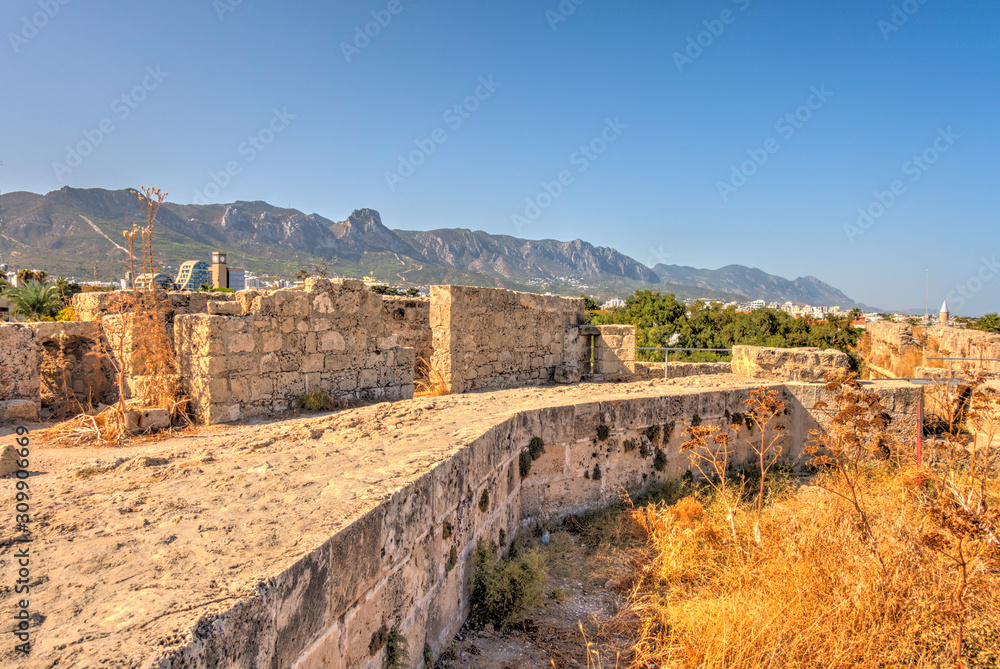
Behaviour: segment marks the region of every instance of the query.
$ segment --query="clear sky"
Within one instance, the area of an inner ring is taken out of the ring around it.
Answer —
[[[334,2],[255,0],[5,0],[0,7],[0,161],[0,189],[45,192],[62,187],[162,187],[175,202],[261,200],[342,221],[354,208],[375,207],[390,228],[464,227],[531,238],[575,239],[614,247],[648,265],[662,262],[713,268],[737,262],[791,278],[811,274],[840,288],[854,299],[883,308],[922,308],[926,268],[931,268],[931,311],[950,293],[953,312],[977,314],[1000,309],[1000,233],[1000,3],[993,0],[770,0],[653,1],[647,0],[437,0],[349,0]]]

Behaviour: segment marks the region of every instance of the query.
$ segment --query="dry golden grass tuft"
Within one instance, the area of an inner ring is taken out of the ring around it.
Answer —
[[[614,624],[627,626],[636,643],[628,666],[760,668],[767,667],[1000,667],[1000,469],[996,444],[1000,399],[973,380],[968,412],[973,431],[956,430],[925,444],[919,462],[909,445],[889,444],[883,434],[885,414],[876,396],[849,377],[839,377],[827,386],[837,397],[830,429],[811,449],[821,469],[807,487],[772,488],[759,512],[752,500],[760,491],[730,486],[725,499],[719,485],[704,485],[699,494],[670,505],[663,502],[625,511],[645,536],[644,546],[624,551],[630,571],[629,604]],[[735,503],[738,493],[745,493],[746,504]]]
[[[445,376],[441,370],[431,362],[421,356],[417,362],[417,377],[415,381],[415,396],[420,397],[435,397],[449,394],[445,380]]]

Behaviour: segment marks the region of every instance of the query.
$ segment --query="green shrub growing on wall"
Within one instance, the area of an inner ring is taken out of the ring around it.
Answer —
[[[384,624],[372,635],[369,646],[369,652],[372,657],[385,646],[388,640],[389,634],[388,628]]]
[[[661,472],[666,469],[667,461],[666,455],[662,449],[657,448],[655,452],[654,461],[654,470]]]
[[[658,438],[660,434],[661,429],[659,425],[654,425],[647,428],[644,432],[645,437],[652,443],[655,443]]]
[[[452,545],[449,552],[448,558],[446,562],[446,573],[451,571],[457,563],[458,557],[457,550],[454,545]]]
[[[691,427],[697,427],[702,424],[702,420],[698,413],[695,413],[691,420]]]
[[[667,444],[671,438],[676,425],[676,421],[670,421],[663,426],[663,443]]]
[[[610,434],[610,428],[606,425],[599,425],[597,428],[597,438],[602,442],[607,440]]]
[[[487,512],[489,508],[489,495],[487,489],[484,488],[480,497],[478,505],[481,512]]]
[[[584,473],[584,478],[589,480],[591,476],[590,470],[588,468]]]
[[[404,660],[409,659],[407,651],[405,647],[407,643],[405,636],[400,632],[398,628],[394,628],[389,632],[386,644],[386,665],[387,669],[402,669],[405,667]]]
[[[636,449],[636,444],[635,440],[626,440],[624,443],[624,451],[627,453],[632,451]]]
[[[423,660],[425,669],[433,669],[434,663],[433,652],[429,643],[425,642],[423,649]]]
[[[539,437],[533,437],[530,442],[528,449],[532,460],[538,460],[545,452],[544,441]]]
[[[532,551],[498,560],[497,548],[493,543],[480,538],[477,542],[473,558],[473,581],[470,595],[471,611],[470,617],[477,626],[492,624],[497,630],[505,630],[518,621],[525,612],[540,603],[545,572],[544,559],[538,551]]]
[[[649,453],[649,448],[644,441],[639,446],[639,452],[640,456],[644,458],[648,457]]]
[[[519,471],[522,479],[528,476],[530,472],[532,461],[529,450],[523,450],[519,456]]]
[[[602,479],[602,472],[600,468],[599,464],[595,464],[592,476],[592,479],[596,481]]]

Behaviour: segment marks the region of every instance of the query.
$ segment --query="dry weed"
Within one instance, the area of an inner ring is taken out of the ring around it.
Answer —
[[[444,374],[440,368],[434,365],[432,361],[419,357],[417,365],[417,377],[415,381],[415,385],[416,389],[415,396],[420,397],[435,397],[449,394]]]

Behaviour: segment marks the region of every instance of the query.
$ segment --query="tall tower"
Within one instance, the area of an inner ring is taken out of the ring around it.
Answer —
[[[214,251],[212,255],[211,272],[213,288],[229,288],[227,260],[225,252]]]
[[[950,315],[946,300],[942,304],[940,311],[939,318],[939,324],[942,326],[947,326],[948,324]]]

